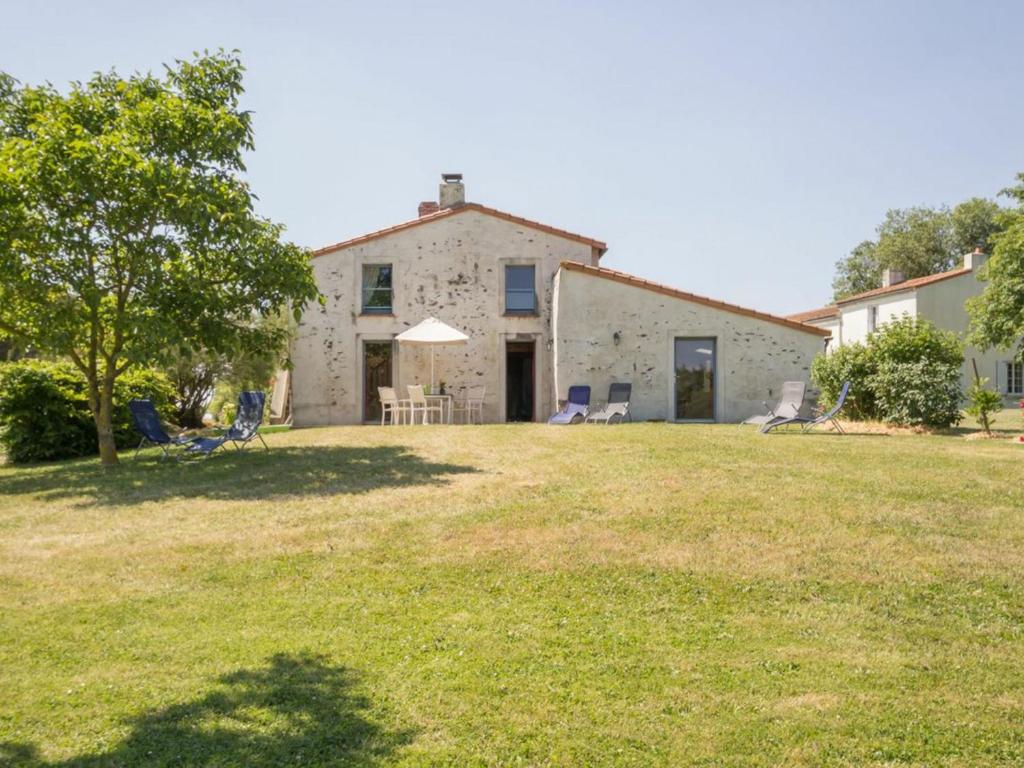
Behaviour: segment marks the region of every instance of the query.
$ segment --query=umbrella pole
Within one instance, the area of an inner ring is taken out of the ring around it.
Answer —
[[[431,345],[431,392],[433,395],[434,391],[435,382],[434,379],[434,345]]]

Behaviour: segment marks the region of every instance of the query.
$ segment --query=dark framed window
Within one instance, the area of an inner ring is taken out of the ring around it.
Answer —
[[[535,286],[535,265],[506,265],[505,270],[505,314],[536,314],[537,306]]]
[[[716,342],[715,338],[675,338],[675,419],[682,421],[712,421],[716,419],[715,402]]]
[[[1020,362],[1007,362],[1007,394],[1020,395],[1024,394],[1024,363]]]
[[[392,266],[388,264],[378,264],[376,265],[364,265],[362,275],[362,313],[367,314],[391,314],[393,309]]]

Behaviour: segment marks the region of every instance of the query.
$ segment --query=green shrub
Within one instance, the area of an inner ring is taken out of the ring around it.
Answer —
[[[877,417],[873,390],[863,385],[875,371],[869,351],[865,345],[858,343],[853,343],[836,348],[831,354],[817,356],[812,363],[811,376],[819,390],[819,406],[829,410],[837,401],[844,382],[848,380],[852,382],[851,389],[844,407],[844,417],[856,420],[871,419]]]
[[[73,365],[65,363],[51,363],[35,361],[0,364],[0,442],[10,461],[19,463],[81,456],[96,452],[96,432],[89,406],[85,379]]]
[[[944,428],[959,422],[962,399],[960,372],[964,357],[962,343],[954,333],[940,330],[927,321],[904,317],[886,324],[870,335],[865,344],[855,343],[840,347],[831,354],[817,356],[812,365],[812,378],[820,390],[821,405],[828,408],[835,403],[844,381],[851,381],[851,391],[844,414],[852,419],[876,419],[899,425],[919,425]]]
[[[883,361],[869,382],[876,400],[878,418],[887,423],[904,426],[923,426],[937,428],[945,428],[960,422],[963,397],[960,380],[960,366],[922,359],[915,362],[901,362]]]
[[[991,426],[995,420],[995,415],[1003,408],[1003,400],[1000,393],[985,387],[989,379],[982,377],[974,380],[967,394],[968,406],[965,411],[974,418],[983,428],[987,434],[991,434]]]
[[[0,444],[10,460],[17,463],[79,457],[97,453],[97,434],[89,405],[86,379],[71,363],[30,360],[0,364]],[[115,386],[113,424],[118,447],[126,447],[140,440],[133,428],[127,402],[134,398],[151,398],[164,419],[170,414],[173,390],[165,375],[145,370],[137,370],[124,373]]]
[[[868,346],[878,365],[885,363],[914,363],[926,361],[939,365],[953,366],[959,369],[964,363],[964,354],[962,342],[955,333],[939,329],[929,321],[913,318],[905,314],[901,318],[886,323],[868,337]]]

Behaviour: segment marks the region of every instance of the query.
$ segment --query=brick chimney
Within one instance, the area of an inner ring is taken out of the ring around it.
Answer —
[[[458,207],[465,204],[465,189],[462,181],[463,177],[461,173],[444,173],[442,176],[442,182],[439,189],[439,202],[440,208],[445,209]]]
[[[903,282],[907,279],[901,271],[889,268],[887,268],[882,270],[882,287],[889,287]]]
[[[973,252],[969,253],[964,256],[964,268],[974,271],[981,267],[988,258],[988,254],[984,253],[982,246],[979,244]]]
[[[418,217],[422,218],[423,217],[439,212],[440,208],[439,203],[434,201],[424,201],[419,204],[418,211]]]

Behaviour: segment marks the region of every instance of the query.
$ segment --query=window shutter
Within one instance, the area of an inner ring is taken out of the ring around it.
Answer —
[[[999,393],[1006,394],[1008,390],[1008,386],[1009,362],[1005,361],[998,361],[996,364],[997,371],[996,376],[996,385]]]

